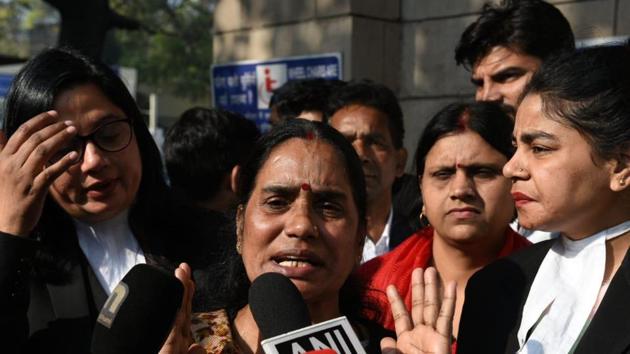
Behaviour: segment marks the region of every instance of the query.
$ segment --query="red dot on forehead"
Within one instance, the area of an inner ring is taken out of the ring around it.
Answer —
[[[466,109],[461,115],[458,120],[457,125],[459,130],[465,130],[467,129],[470,122],[470,113],[469,109]]]
[[[301,185],[301,189],[305,191],[310,191],[311,189],[311,188],[310,184],[306,183],[304,183]]]
[[[310,132],[307,132],[306,137],[307,140],[312,140],[314,139],[314,135],[312,131],[308,131]]]

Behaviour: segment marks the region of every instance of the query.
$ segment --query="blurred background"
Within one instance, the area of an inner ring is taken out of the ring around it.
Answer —
[[[268,116],[265,97],[287,80],[309,77],[339,78],[344,80],[368,78],[384,83],[397,93],[404,111],[406,131],[405,145],[411,152],[425,123],[439,108],[452,101],[472,99],[473,90],[467,70],[454,64],[454,48],[464,28],[474,21],[484,0],[0,0],[0,100],[5,96],[13,75],[28,58],[47,47],[68,44],[100,58],[117,70],[136,98],[158,140],[181,113],[194,105],[219,106],[242,113],[265,129]],[[573,0],[569,1],[552,1],[570,21],[579,46],[622,40],[630,36],[630,0]]]

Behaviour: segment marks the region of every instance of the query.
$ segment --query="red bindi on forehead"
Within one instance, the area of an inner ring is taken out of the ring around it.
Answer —
[[[463,131],[467,129],[470,123],[470,112],[468,108],[460,115],[460,116],[457,122],[457,126],[460,131]]]
[[[311,189],[311,185],[308,183],[304,183],[301,185],[301,189],[305,191],[310,191]]]

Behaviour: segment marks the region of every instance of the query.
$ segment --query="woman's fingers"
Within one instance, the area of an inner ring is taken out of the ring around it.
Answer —
[[[414,326],[416,326],[424,324],[423,318],[424,304],[425,285],[424,284],[424,272],[422,268],[417,268],[413,270],[411,278],[411,283],[412,305],[411,310],[412,318]]]
[[[178,316],[178,321],[177,325],[181,335],[186,335],[185,326],[184,324],[186,316],[186,311],[188,307],[188,296],[189,290],[188,281],[189,277],[185,269],[180,265],[175,271],[175,275],[181,282],[183,286],[183,293],[182,300],[179,311]]]
[[[59,175],[69,168],[72,157],[77,158],[76,153],[47,167],[47,162],[51,155],[76,134],[76,127],[70,126],[71,122],[57,122],[58,116],[54,110],[40,114],[22,124],[9,139],[1,138],[3,145],[0,151],[0,193],[2,197],[0,201],[0,230],[24,237],[30,233],[40,217],[48,187]]]
[[[2,152],[6,154],[14,154],[31,135],[49,125],[56,123],[58,119],[58,115],[56,111],[47,111],[39,114],[22,124],[11,137],[3,148]]]
[[[74,164],[75,164],[78,157],[78,152],[72,151],[64,156],[64,157],[55,163],[49,166],[44,168],[34,179],[31,188],[31,193],[34,194],[45,193],[50,185],[64,172]]]
[[[440,334],[449,339],[449,343],[452,333],[452,325],[453,321],[456,297],[456,282],[449,282],[446,286],[445,291],[436,325],[436,331]]]
[[[396,350],[397,344],[397,343],[395,339],[390,337],[385,337],[383,338],[382,338],[380,343],[381,351],[382,354],[394,354],[398,353],[397,348]]]
[[[425,296],[424,301],[423,320],[425,325],[435,328],[439,309],[439,282],[436,269],[431,267],[424,271],[424,294]]]
[[[383,353],[397,354],[402,353],[450,353],[450,344],[455,303],[456,286],[454,282],[449,283],[445,289],[444,298],[440,302],[440,286],[438,274],[435,268],[430,267],[424,271],[420,268],[414,269],[411,278],[412,304],[412,314],[410,318],[403,301],[392,284],[387,289],[387,293],[392,309],[395,325],[397,339],[386,338],[381,341],[381,349]]]
[[[159,353],[160,354],[182,354],[186,353],[187,344],[184,344],[184,340],[181,335],[179,328],[182,326],[184,315],[181,310],[177,312],[174,324],[170,331],[168,336]]]
[[[192,344],[188,349],[188,353],[186,354],[206,354],[206,352],[204,348],[198,344]]]
[[[41,193],[45,193],[48,188],[54,181],[58,177],[75,163],[78,157],[78,153],[73,150],[51,165],[47,167],[47,163],[51,156],[56,152],[76,134],[76,127],[72,126],[67,122],[62,122],[51,125],[32,135],[22,147],[18,151],[19,154],[28,154],[24,159],[22,168],[25,171],[19,175],[30,176],[34,176],[30,193],[34,195]],[[46,139],[42,141],[39,139]]]
[[[183,293],[181,308],[185,307],[188,296],[188,284],[189,276],[185,268],[181,264],[177,267],[175,271],[175,275],[180,281],[182,283],[184,292]]]
[[[402,299],[393,285],[389,285],[386,290],[387,295],[392,311],[393,318],[395,323],[395,328],[397,336],[400,336],[404,332],[411,330],[413,328],[411,320],[405,305]]]
[[[72,138],[76,135],[77,129],[68,122],[61,122],[47,127],[32,135],[15,154],[16,162],[23,169],[29,173],[37,172],[42,169],[42,166],[46,166],[54,155],[58,153],[62,148],[70,143]]]
[[[187,285],[188,289],[186,305],[185,310],[185,319],[186,327],[185,325],[186,334],[191,343],[193,341],[192,336],[191,329],[192,305],[192,301],[195,290],[195,285],[192,279],[192,271],[186,262],[180,265],[185,268],[188,276]]]
[[[181,263],[175,272],[176,277],[181,281],[184,287],[184,292],[180,309],[181,319],[179,325],[179,329],[182,336],[192,342],[192,337],[190,329],[192,306],[192,299],[194,292],[194,284],[191,278],[192,271],[187,263]]]
[[[194,294],[194,283],[192,280],[192,271],[190,267],[187,263],[181,263],[176,271],[176,277],[178,277],[184,286],[184,293],[182,301],[182,307],[186,312],[189,316],[192,309],[192,298]]]
[[[174,326],[171,330],[166,340],[159,353],[160,354],[181,354],[181,350],[179,348],[182,346],[179,344],[180,338],[179,340],[176,326]],[[179,322],[180,315],[178,312],[176,319],[176,324]]]
[[[192,283],[190,266],[182,262],[175,271],[175,275],[182,283],[184,287],[184,291],[180,308],[176,316],[174,325],[165,343],[159,354],[188,354],[205,353],[200,351],[193,345],[192,336],[190,330],[190,314],[192,294],[194,291],[194,287]]]

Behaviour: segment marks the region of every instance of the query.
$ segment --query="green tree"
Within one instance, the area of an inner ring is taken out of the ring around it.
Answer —
[[[168,93],[191,99],[207,98],[210,94],[209,69],[212,56],[212,29],[215,0],[0,0],[0,50],[2,54],[27,58],[33,54],[28,32],[41,23],[54,23],[59,30],[58,44],[74,46],[89,55],[100,57],[110,64],[134,67],[138,70],[139,81],[150,84],[160,93]]]
[[[53,22],[58,21],[57,13],[46,4],[40,0],[0,0],[0,50],[1,54],[23,58],[27,58],[31,53],[31,45],[28,34],[37,24],[48,21]]]
[[[72,0],[43,0],[58,10],[61,16],[61,29],[59,34],[58,43],[61,47],[68,45],[80,50],[85,54],[97,58],[101,58],[104,44],[107,33],[112,29],[117,29],[136,30],[141,27],[139,22],[131,18],[122,15],[111,8],[109,0],[84,0],[80,1]]]
[[[122,15],[137,20],[141,25],[141,31],[116,31],[112,33],[108,47],[108,61],[115,61],[121,65],[135,67],[138,71],[139,80],[158,88],[158,92],[165,92],[192,99],[210,97],[209,71],[212,55],[212,32],[214,0],[110,0],[111,8]]]

